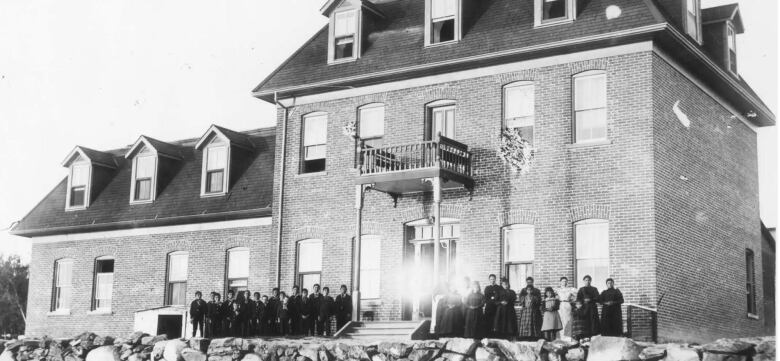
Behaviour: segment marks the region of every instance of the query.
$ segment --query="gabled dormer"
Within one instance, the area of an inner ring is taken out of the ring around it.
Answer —
[[[328,0],[321,9],[321,13],[329,18],[328,45],[328,64],[355,61],[361,56],[363,47],[371,31],[376,28],[378,22],[385,18],[376,6],[367,0]]]
[[[251,162],[255,152],[255,147],[247,135],[213,125],[209,129],[199,140],[195,146],[196,150],[202,151],[201,197],[220,196],[229,193],[231,184],[243,173]]]
[[[177,146],[153,139],[142,135],[125,154],[125,158],[131,162],[130,204],[150,203],[154,202],[158,195],[171,179],[173,174],[182,158],[180,150]]]
[[[737,48],[736,35],[744,33],[744,28],[738,4],[728,4],[702,10],[703,32],[704,38],[704,48],[712,59],[735,76],[738,76],[737,59]]]
[[[64,167],[68,168],[68,174],[65,210],[79,210],[88,208],[92,201],[103,189],[110,180],[114,172],[117,168],[117,163],[112,154],[98,151],[83,147],[77,145],[68,155],[62,163]]]

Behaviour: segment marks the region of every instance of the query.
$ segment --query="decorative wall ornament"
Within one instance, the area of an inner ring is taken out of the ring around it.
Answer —
[[[500,159],[512,167],[513,172],[519,172],[524,174],[530,171],[531,165],[534,158],[535,148],[526,140],[522,138],[519,129],[515,128],[509,128],[503,130],[498,147],[497,154]]]
[[[349,119],[345,124],[342,129],[343,134],[353,139],[357,139],[357,133],[356,120],[354,119]]]

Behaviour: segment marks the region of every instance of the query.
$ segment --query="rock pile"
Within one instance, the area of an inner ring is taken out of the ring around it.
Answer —
[[[0,361],[587,361],[766,361],[775,359],[775,337],[740,339],[724,339],[702,346],[679,344],[658,345],[635,342],[627,338],[613,337],[595,337],[586,343],[558,340],[551,342],[514,342],[498,339],[473,340],[456,338],[422,341],[394,342],[320,339],[316,338],[292,339],[255,339],[225,338],[212,340],[195,338],[186,341],[181,339],[168,340],[165,335],[154,336],[136,332],[123,339],[104,337],[91,333],[84,333],[71,339],[27,339],[0,344]]]

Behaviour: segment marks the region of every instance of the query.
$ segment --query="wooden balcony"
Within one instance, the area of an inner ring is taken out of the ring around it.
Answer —
[[[465,188],[469,190],[473,189],[474,182],[472,178],[472,155],[466,145],[443,136],[438,136],[435,140],[374,148],[361,144],[359,151],[359,175],[356,180],[356,184],[372,184],[374,189],[396,195],[408,193],[431,191],[433,188],[431,180],[435,177],[440,177],[443,189]]]

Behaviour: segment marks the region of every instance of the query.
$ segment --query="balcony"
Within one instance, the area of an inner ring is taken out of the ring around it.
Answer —
[[[372,184],[374,189],[396,195],[408,193],[424,192],[433,190],[431,179],[435,177],[440,177],[443,189],[467,188],[470,192],[475,184],[472,178],[472,155],[466,145],[443,136],[438,136],[435,140],[391,146],[375,147],[360,145],[357,184]]]

